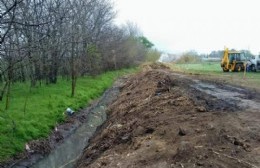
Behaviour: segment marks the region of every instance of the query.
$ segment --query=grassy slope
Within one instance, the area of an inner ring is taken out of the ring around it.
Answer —
[[[236,72],[232,72],[224,73],[221,68],[219,62],[203,62],[205,63],[191,64],[170,64],[170,67],[175,71],[184,72],[186,73],[199,74],[201,77],[202,75],[208,78],[225,80],[226,82],[237,85],[244,86],[260,90],[260,72],[255,73],[253,72],[246,73],[245,78],[243,72],[238,73]]]
[[[0,144],[0,162],[6,159],[24,149],[24,144],[30,140],[47,136],[57,123],[63,121],[65,116],[62,114],[68,106],[75,110],[87,106],[90,101],[100,96],[105,90],[111,86],[115,78],[119,75],[135,71],[133,68],[129,70],[124,70],[113,72],[108,72],[94,78],[92,77],[83,77],[78,79],[75,98],[71,98],[71,82],[66,80],[59,80],[56,85],[44,85],[40,87],[34,88],[29,93],[29,84],[17,83],[12,86],[10,104],[10,108],[6,111],[3,110],[5,106],[5,102],[0,102]],[[27,97],[28,99],[26,109],[24,112],[24,105]]]

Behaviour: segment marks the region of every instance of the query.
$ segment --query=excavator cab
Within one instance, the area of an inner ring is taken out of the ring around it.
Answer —
[[[223,57],[221,62],[221,66],[223,70],[223,72],[229,72],[231,70],[233,72],[239,72],[244,70],[245,68],[246,62],[246,58],[244,53],[237,51],[230,51],[226,48],[224,51]]]

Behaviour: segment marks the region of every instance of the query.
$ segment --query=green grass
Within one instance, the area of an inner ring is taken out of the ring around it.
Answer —
[[[5,107],[5,100],[0,103],[0,152],[0,162],[1,162],[22,151],[24,148],[25,143],[31,140],[48,136],[51,130],[60,122],[64,121],[65,117],[62,113],[69,107],[75,110],[85,107],[89,104],[91,100],[95,99],[102,95],[103,92],[111,86],[117,77],[127,73],[131,73],[136,71],[136,69],[128,69],[124,70],[108,72],[95,77],[83,77],[78,79],[76,89],[76,93],[75,97],[71,98],[71,82],[69,81],[60,79],[56,85],[45,85],[30,89],[29,84],[21,83],[16,83],[11,86],[10,107],[8,110],[3,110]],[[25,112],[24,109],[26,99],[28,99]]]
[[[175,71],[187,73],[200,75],[201,77],[205,77],[210,79],[219,79],[224,80],[229,83],[231,84],[243,86],[256,89],[260,89],[259,87],[260,85],[260,72],[248,72],[245,74],[242,72],[229,72],[225,73],[223,72],[221,67],[220,66],[220,62],[201,62],[203,63],[185,64],[170,64],[169,66]]]
[[[188,64],[175,64],[176,67],[180,70],[185,72],[189,72],[203,74],[222,74],[222,70],[220,66],[220,63],[216,63],[212,62],[214,63],[205,62],[205,63]]]

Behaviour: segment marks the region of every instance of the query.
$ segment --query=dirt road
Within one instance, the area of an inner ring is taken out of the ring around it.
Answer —
[[[142,72],[129,78],[122,88],[121,93],[117,100],[110,106],[107,112],[109,116],[107,120],[91,140],[89,145],[85,150],[81,158],[77,163],[78,167],[157,167],[164,168],[168,167],[181,168],[191,167],[236,168],[253,168],[260,167],[260,116],[259,112],[260,102],[259,93],[255,93],[246,89],[223,85],[220,83],[198,80],[191,77],[174,73],[162,66],[154,67],[149,66]]]

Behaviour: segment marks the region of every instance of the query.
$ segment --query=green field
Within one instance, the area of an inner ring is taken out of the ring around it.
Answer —
[[[69,81],[60,79],[56,85],[45,85],[30,89],[29,84],[21,83],[17,83],[13,84],[11,89],[10,106],[9,110],[5,110],[5,100],[0,103],[0,152],[0,162],[16,154],[24,149],[25,143],[31,140],[43,137],[47,137],[52,129],[60,122],[64,121],[65,117],[63,113],[68,106],[74,110],[86,107],[91,101],[99,97],[104,91],[110,87],[118,76],[136,71],[136,69],[127,69],[129,70],[124,70],[109,72],[103,74],[95,77],[83,77],[78,79],[77,84],[75,97],[71,98],[71,82]],[[26,102],[26,108],[25,109],[25,101]]]
[[[173,64],[177,67],[174,67],[179,70],[184,72],[188,72],[203,74],[222,74],[222,70],[219,63],[212,63],[204,62],[206,63],[189,64]]]
[[[260,72],[246,72],[248,73],[240,72],[223,72],[219,62],[201,62],[203,63],[189,64],[169,64],[169,65],[174,71],[191,74],[196,75],[198,75],[203,78],[224,80],[226,82],[236,85],[243,86],[259,90],[260,88]]]

